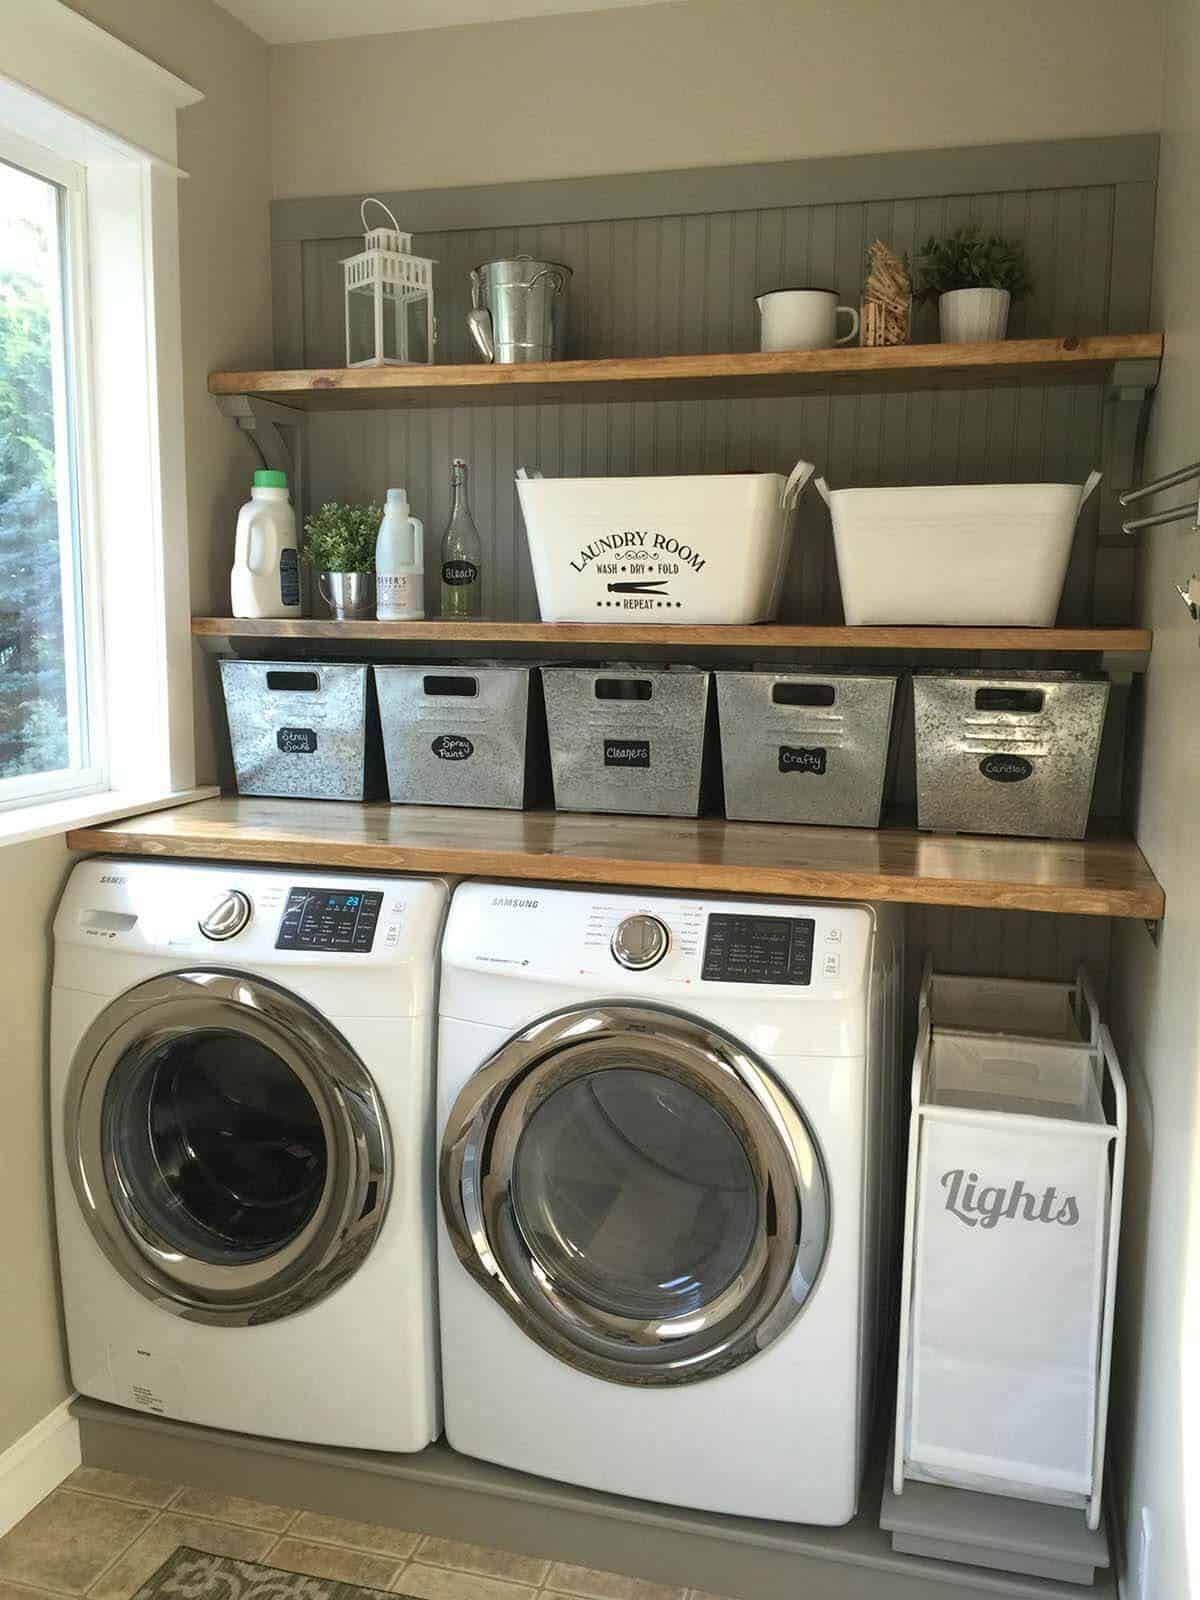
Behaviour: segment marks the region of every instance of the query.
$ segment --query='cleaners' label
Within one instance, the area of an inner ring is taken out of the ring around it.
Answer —
[[[479,572],[477,565],[469,561],[463,560],[445,562],[442,567],[442,581],[446,584],[452,586],[464,586],[477,581]]]
[[[604,764],[609,767],[650,768],[650,742],[647,740],[611,739],[604,740]]]

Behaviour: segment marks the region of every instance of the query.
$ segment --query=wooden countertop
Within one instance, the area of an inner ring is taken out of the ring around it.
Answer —
[[[1164,911],[1164,892],[1134,842],[1107,837],[1075,842],[922,834],[910,829],[867,830],[699,820],[265,799],[225,796],[100,826],[77,829],[66,835],[70,848],[90,852],[272,863],[366,871],[389,870],[566,883],[611,884],[680,890],[818,898],[862,899],[950,906],[1160,919]]]

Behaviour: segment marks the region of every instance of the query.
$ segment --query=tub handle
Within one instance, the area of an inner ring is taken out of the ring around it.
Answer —
[[[266,672],[266,683],[268,690],[290,692],[313,692],[320,689],[320,676],[316,671],[271,669]]]
[[[477,697],[479,692],[479,682],[477,678],[465,675],[426,675],[423,680],[423,690],[427,697]]]
[[[781,505],[786,511],[794,507],[815,470],[815,465],[803,459],[796,463],[787,480],[781,498]]]

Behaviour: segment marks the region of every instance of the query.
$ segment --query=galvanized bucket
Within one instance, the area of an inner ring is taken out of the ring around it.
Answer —
[[[1005,674],[933,672],[913,676],[918,824],[921,829],[1077,839],[1085,835],[1109,691],[1108,679],[1098,674],[1022,672]]]
[[[710,673],[691,667],[652,668],[640,665],[543,668],[542,672],[556,805],[561,810],[685,816],[697,815],[701,805]]]
[[[242,794],[279,797],[349,800],[373,799],[382,789],[377,710],[368,665],[285,661],[221,660],[220,668],[238,790]]]
[[[527,256],[485,262],[471,271],[472,311],[468,313],[468,327],[485,361],[504,364],[562,359],[565,352],[567,292],[573,269],[559,263],[539,261]]]
[[[471,806],[522,810],[535,797],[544,755],[537,673],[532,665],[462,664],[439,666],[378,666],[374,667],[390,796],[393,803]]]
[[[724,671],[715,673],[727,817],[743,820],[878,827],[883,804],[896,680],[894,676],[839,675],[754,671]]]

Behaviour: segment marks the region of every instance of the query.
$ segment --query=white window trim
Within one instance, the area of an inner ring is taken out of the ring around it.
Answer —
[[[52,812],[70,826],[195,793],[179,279],[176,112],[202,95],[56,0],[5,0],[0,12],[0,128],[5,148],[27,151],[23,164],[52,177],[54,163],[73,180],[74,258],[84,276],[72,296],[79,326],[72,356],[80,372],[78,483],[81,545],[93,579],[85,591],[90,659],[101,679],[88,685],[106,756],[103,784],[87,793],[67,799],[44,798],[0,810],[0,844],[47,833]]]

